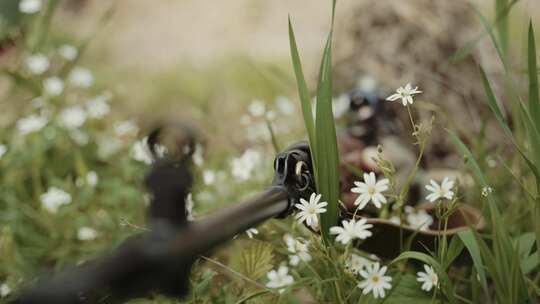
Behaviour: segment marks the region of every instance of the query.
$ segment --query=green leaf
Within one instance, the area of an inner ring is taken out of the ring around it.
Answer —
[[[446,269],[450,266],[455,259],[459,256],[462,251],[464,247],[464,245],[458,237],[452,237],[452,238],[449,245],[446,256],[445,255],[444,268]]]
[[[289,38],[292,62],[297,82],[298,89],[301,105],[305,126],[307,131],[311,149],[312,157],[314,164],[314,168],[316,167],[315,160],[316,158],[314,149],[315,145],[315,129],[309,94],[307,86],[303,72],[302,66],[297,46],[293,28],[292,23],[289,16],[288,26],[289,30]]]
[[[272,249],[272,244],[259,242],[254,245],[242,251],[241,254],[239,264],[239,272],[254,280],[257,280],[265,276],[267,272],[271,270],[273,266],[272,263],[273,256]]]
[[[540,178],[537,168],[531,160],[527,156],[520,146],[518,144],[504,117],[502,112],[498,105],[497,100],[493,92],[492,88],[482,67],[479,67],[480,74],[481,78],[486,94],[488,105],[494,114],[497,121],[507,137],[510,139],[515,148],[526,162],[529,167],[533,172],[537,178]]]
[[[447,274],[441,265],[433,257],[428,255],[424,253],[411,251],[407,251],[402,253],[396,258],[391,262],[391,264],[395,263],[399,261],[410,259],[414,259],[420,261],[429,265],[433,267],[438,276],[441,286],[441,288],[448,299],[450,303],[457,303],[454,293],[454,289],[450,280]]]
[[[529,83],[529,110],[531,117],[535,123],[536,129],[540,131],[540,104],[538,79],[537,70],[536,53],[536,49],[534,33],[532,22],[529,23],[528,40],[528,61]],[[537,165],[540,165],[538,162]]]
[[[433,299],[432,293],[424,292],[426,291],[421,290],[421,283],[418,282],[416,276],[408,273],[407,274],[395,276],[394,277],[392,282],[394,286],[385,299],[384,304],[436,304],[441,302],[437,299]]]
[[[485,272],[485,267],[482,261],[480,250],[472,231],[470,230],[462,231],[457,233],[462,242],[465,246],[470,254],[473,261],[473,264],[480,278],[480,282],[485,291],[487,288],[487,284]]]

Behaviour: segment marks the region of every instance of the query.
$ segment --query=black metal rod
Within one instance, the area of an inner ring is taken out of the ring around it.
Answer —
[[[128,240],[110,255],[82,265],[53,277],[40,280],[31,288],[22,293],[14,302],[27,304],[44,303],[69,304],[74,303],[121,303],[127,299],[147,295],[150,291],[155,291],[173,296],[181,296],[186,294],[191,265],[199,256],[226,242],[238,234],[286,211],[289,207],[289,198],[285,186],[271,186],[265,191],[238,204],[226,208],[198,221],[188,223],[180,228],[169,224],[165,221],[153,223],[152,230]]]

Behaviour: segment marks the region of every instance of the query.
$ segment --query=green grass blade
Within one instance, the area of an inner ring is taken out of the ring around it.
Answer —
[[[311,107],[311,103],[307,86],[303,72],[300,58],[292,24],[290,17],[289,16],[288,26],[290,47],[292,62],[297,82],[298,89],[304,121],[310,144],[313,162],[316,169],[315,159],[316,161],[315,140],[315,126]]]
[[[468,230],[457,233],[459,237],[467,249],[473,261],[473,264],[480,279],[480,282],[485,291],[487,289],[487,282],[485,272],[485,267],[483,263],[479,247],[473,234],[472,230]]]
[[[407,251],[402,253],[390,263],[393,264],[399,261],[410,259],[414,259],[420,261],[429,265],[433,267],[439,278],[440,284],[441,282],[441,287],[448,299],[450,303],[457,303],[454,293],[454,289],[450,280],[442,265],[438,262],[431,256],[424,253],[412,251]]]
[[[317,164],[318,168],[317,173],[317,188],[323,199],[328,202],[327,212],[321,215],[321,230],[324,238],[328,240],[328,230],[337,223],[338,214],[339,184],[339,160],[336,131],[332,109],[332,46],[333,28],[331,28],[325,47],[320,68],[317,90],[317,98],[315,128],[316,137],[315,141]]]
[[[528,40],[528,61],[529,83],[529,108],[530,114],[532,118],[535,123],[537,130],[540,130],[540,104],[538,78],[537,70],[535,37],[532,22],[529,23]]]
[[[507,137],[509,138],[516,149],[517,150],[538,179],[540,178],[537,167],[529,158],[518,144],[512,132],[509,127],[507,122],[503,115],[501,110],[498,105],[497,101],[485,72],[481,66],[479,69],[481,78],[487,98],[488,105],[494,114],[497,121]]]

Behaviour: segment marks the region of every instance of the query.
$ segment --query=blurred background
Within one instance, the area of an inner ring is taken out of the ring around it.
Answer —
[[[148,200],[141,185],[148,162],[134,151],[137,143],[160,121],[188,121],[199,129],[204,151],[196,168],[198,179],[193,197],[195,201],[194,214],[200,214],[233,203],[267,185],[272,175],[272,161],[276,150],[305,137],[289,49],[287,18],[291,15],[308,84],[314,93],[322,50],[330,25],[330,1],[296,0],[184,0],[124,1],[90,0],[40,1],[41,9],[35,13],[21,12],[20,0],[0,0],[0,143],[8,149],[0,154],[0,257],[0,280],[12,289],[41,271],[81,262],[113,247],[128,236],[141,231]],[[349,104],[347,93],[356,88],[373,92],[382,99],[409,82],[423,91],[416,104],[419,121],[428,121],[436,114],[437,118],[423,166],[457,167],[459,163],[444,132],[444,128],[455,130],[489,162],[491,152],[506,149],[485,105],[485,94],[478,75],[479,63],[485,68],[496,90],[504,100],[503,68],[485,28],[492,29],[503,47],[502,53],[511,63],[519,85],[526,89],[526,30],[531,17],[539,34],[540,2],[535,0],[501,1],[513,5],[510,14],[497,17],[494,0],[413,0],[391,1],[369,0],[337,0],[334,47],[334,111],[338,124],[344,125]],[[110,111],[98,118],[86,118],[75,129],[53,123],[66,109],[87,104],[98,96],[105,96]],[[77,204],[70,204],[52,213],[42,208],[43,195],[53,186],[66,190]],[[34,114],[46,117],[50,123],[39,133],[20,135],[20,119]],[[399,124],[409,119],[398,102],[386,106],[398,123],[394,132],[405,140],[411,139],[410,130]],[[257,165],[244,172],[235,172],[234,163],[253,150],[258,150]],[[286,226],[273,223],[261,228],[260,240],[279,240]],[[49,60],[46,71],[36,74],[28,66],[28,57],[43,53]],[[77,66],[88,71],[80,86],[70,84],[70,76]],[[50,94],[46,80],[55,76],[64,81],[59,94]],[[77,53],[71,60],[60,50],[66,45],[74,47]],[[215,257],[237,266],[225,249]],[[206,271],[194,273],[194,281],[204,281]],[[88,181],[90,171],[100,178],[94,182]],[[508,25],[502,33],[496,29],[502,22]],[[91,228],[94,233],[81,234],[81,228]],[[241,248],[247,244],[240,241],[229,246]],[[240,297],[232,286],[226,293]],[[505,180],[496,181],[503,187]]]

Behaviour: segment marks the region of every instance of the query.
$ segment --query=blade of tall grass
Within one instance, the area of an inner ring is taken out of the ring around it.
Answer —
[[[497,100],[493,92],[492,88],[482,67],[479,68],[481,78],[484,88],[487,97],[488,105],[494,114],[497,121],[507,137],[509,138],[516,149],[525,161],[538,180],[540,176],[536,166],[534,164],[525,153],[519,145],[516,140],[507,122],[502,113],[501,109],[499,108]]]
[[[292,61],[292,62],[296,78],[303,116],[309,140],[311,147],[312,158],[314,162],[314,167],[316,167],[315,160],[316,160],[314,148],[315,144],[315,126],[313,118],[309,93],[303,72],[302,66],[298,50],[293,28],[290,16],[288,22],[290,48]]]
[[[487,245],[480,237],[476,231],[474,234],[489,272],[498,285],[497,297],[505,303],[510,303],[516,298],[526,299],[527,295],[525,281],[519,263],[519,254],[516,248],[514,247],[509,234],[505,228],[494,194],[487,195],[489,217],[491,220],[492,238],[493,242],[491,251]],[[452,131],[447,130],[451,139],[457,147],[460,152],[466,159],[466,163],[482,187],[488,187],[487,180],[471,152],[459,138]]]
[[[322,195],[323,199],[329,203],[326,213],[321,215],[321,232],[326,236],[330,227],[334,225],[337,221],[339,191],[338,158],[337,139],[332,108],[332,85],[331,64],[332,32],[329,33],[320,69],[319,80],[317,92],[316,121],[315,125],[316,131],[316,142],[318,173],[318,190]]]
[[[474,235],[471,230],[467,230],[458,233],[459,237],[467,249],[473,261],[473,264],[479,277],[482,286],[484,290],[487,290],[487,282],[485,272],[485,266],[483,263],[479,247],[477,243]]]

